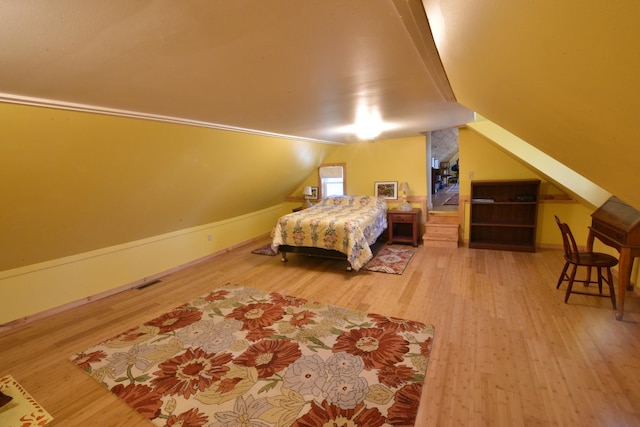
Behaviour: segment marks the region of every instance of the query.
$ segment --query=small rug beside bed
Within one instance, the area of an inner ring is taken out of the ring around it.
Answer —
[[[403,247],[385,246],[363,267],[365,270],[393,274],[402,274],[415,253],[415,248],[411,247]]]
[[[231,284],[227,284],[174,310],[71,357],[74,363],[156,425],[232,426],[243,420],[246,424],[268,427],[342,425],[375,427],[380,426],[414,426],[434,334],[434,327],[419,322],[361,312]]]
[[[264,255],[273,256],[277,255],[277,252],[274,252],[272,248],[270,243],[255,249],[251,251],[251,253],[256,254]]]
[[[375,252],[374,257],[361,269],[369,271],[393,274],[402,274],[415,253],[415,248],[409,247],[398,247],[384,246],[379,251]],[[255,249],[251,253],[263,255],[274,256],[278,254],[273,251],[269,243],[263,246]]]

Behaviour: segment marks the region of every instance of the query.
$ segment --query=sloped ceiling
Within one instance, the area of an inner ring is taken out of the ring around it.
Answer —
[[[424,10],[419,0],[270,0],[160,1],[126,0],[104,1],[70,0],[51,1],[26,0],[3,3],[0,15],[0,100],[64,103],[90,109],[109,109],[150,116],[171,117],[194,123],[335,142],[352,142],[355,136],[347,128],[354,123],[359,105],[377,110],[389,127],[379,138],[414,136],[422,132],[465,124],[472,119],[472,112],[456,102],[432,41]]]
[[[423,0],[424,5],[445,70],[459,102],[511,132],[618,197],[640,209],[639,176],[636,172],[640,158],[640,144],[637,124],[640,113],[640,26],[640,1],[622,0],[614,2],[597,2],[542,0],[531,2],[484,0]]]
[[[585,2],[580,0],[522,2],[490,0],[240,0],[153,2],[138,0],[92,1],[80,0],[2,2],[0,17],[0,102],[55,102],[164,117],[317,140],[350,143],[355,137],[344,129],[354,122],[358,104],[380,109],[383,119],[393,125],[380,138],[412,136],[425,131],[453,127],[470,121],[474,110],[634,206],[640,208],[640,194],[635,171],[640,154],[636,124],[640,107],[640,33],[640,1]]]

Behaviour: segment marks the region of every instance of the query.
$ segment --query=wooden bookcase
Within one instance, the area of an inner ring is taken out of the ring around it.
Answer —
[[[471,202],[469,248],[475,248],[531,252],[535,252],[538,207],[540,180],[503,180],[499,181],[471,181]]]
[[[446,161],[448,162],[440,162],[439,167],[440,165],[440,172],[441,178],[445,186],[449,186],[450,168],[450,162]]]

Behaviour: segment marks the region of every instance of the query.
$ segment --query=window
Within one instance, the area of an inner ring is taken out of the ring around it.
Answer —
[[[327,196],[339,196],[344,195],[343,186],[343,182],[341,178],[325,178],[323,181],[323,193]]]
[[[338,164],[329,164],[321,165],[318,170],[321,196],[322,198],[330,196],[340,196],[346,194],[346,166],[343,162]]]

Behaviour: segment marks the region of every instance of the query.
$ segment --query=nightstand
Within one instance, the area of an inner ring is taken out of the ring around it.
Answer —
[[[396,209],[390,209],[388,212],[388,219],[389,239],[388,244],[397,243],[410,243],[414,246],[418,246],[420,209],[413,209],[410,211],[400,211]]]

